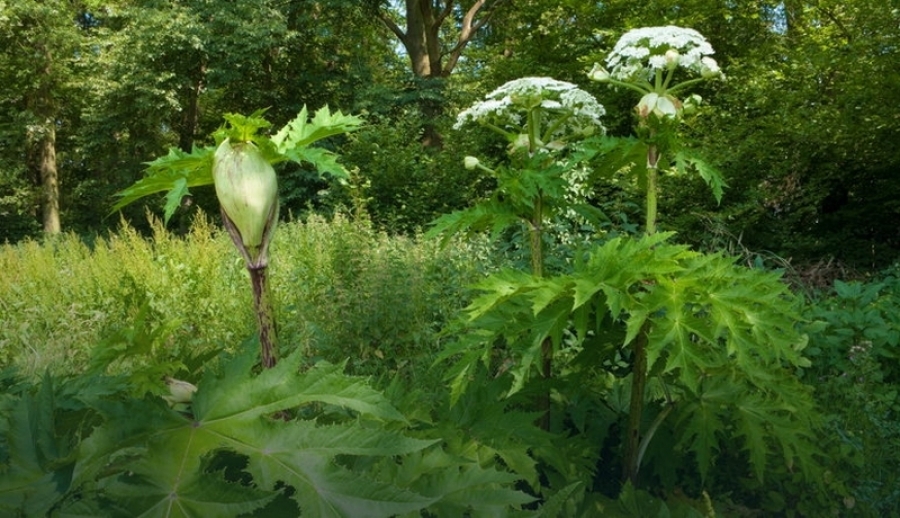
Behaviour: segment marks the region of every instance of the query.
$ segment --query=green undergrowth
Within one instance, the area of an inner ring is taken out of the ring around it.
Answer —
[[[1,247],[0,261],[0,510],[26,515],[205,516],[333,516],[387,516],[895,516],[900,496],[895,466],[900,458],[900,320],[900,277],[896,268],[864,282],[837,282],[830,292],[792,302],[790,313],[772,314],[773,297],[789,297],[785,287],[753,296],[764,303],[741,306],[733,291],[780,286],[774,273],[736,266],[727,256],[692,254],[677,245],[614,239],[593,249],[594,260],[570,276],[500,285],[503,301],[525,301],[522,311],[496,320],[498,325],[561,308],[631,304],[628,319],[652,318],[660,334],[688,321],[693,331],[662,341],[644,426],[657,432],[648,445],[639,485],[621,484],[621,444],[630,378],[621,356],[602,362],[602,340],[618,340],[641,322],[611,322],[586,333],[583,317],[547,319],[561,348],[552,389],[552,429],[540,430],[532,400],[543,387],[539,382],[517,387],[515,374],[528,367],[512,347],[491,349],[493,338],[466,351],[487,351],[487,362],[472,362],[454,401],[444,381],[458,371],[437,358],[454,354],[452,332],[464,307],[479,308],[492,296],[483,286],[509,279],[496,271],[500,255],[480,241],[438,243],[382,234],[365,221],[311,219],[282,224],[273,243],[270,272],[283,353],[277,369],[260,371],[253,366],[255,324],[250,305],[247,273],[227,236],[201,215],[187,235],[175,237],[155,221],[150,239],[128,227],[88,245],[74,235]],[[763,362],[773,351],[748,338],[719,369],[695,370],[713,360],[699,338],[740,339],[745,320],[764,330],[774,326],[803,333],[809,365],[796,370],[801,379],[775,395],[776,365]],[[794,462],[794,442],[811,438],[789,433],[799,419],[815,420],[815,463]],[[191,405],[166,403],[168,375],[199,387]],[[679,256],[679,282],[669,282],[669,269],[648,276],[669,251]],[[708,315],[721,315],[730,328],[705,329]],[[754,371],[718,373],[735,362],[753,363]],[[690,314],[680,318],[681,299],[693,301]],[[661,309],[642,313],[640,302],[658,302]],[[729,316],[739,305],[746,319]],[[606,285],[605,299],[590,295]]]
[[[900,472],[896,469],[900,458],[900,266],[895,266],[866,281],[835,282],[832,290],[816,299],[808,307],[810,350],[813,367],[808,374],[808,381],[816,386],[816,396],[827,419],[829,433],[823,440],[833,462],[827,475],[842,489],[845,516],[884,517],[900,517]]]
[[[245,309],[250,305],[249,279],[228,237],[201,213],[186,236],[177,236],[152,220],[153,235],[147,238],[125,224],[117,233],[89,244],[70,233],[43,242],[29,241],[0,247],[0,365],[16,365],[25,375],[38,375],[46,369],[58,374],[79,373],[90,361],[92,346],[128,332],[137,319],[143,320],[150,331],[157,330],[162,342],[154,345],[160,358],[170,358],[233,347],[255,331],[253,315]],[[270,269],[284,354],[301,347],[309,360],[348,361],[348,371],[365,374],[403,371],[411,376],[428,366],[436,353],[438,328],[464,303],[464,286],[474,280],[486,258],[470,245],[444,248],[412,238],[391,237],[373,230],[367,222],[353,222],[339,216],[330,221],[319,218],[282,224],[272,246],[273,264]]]

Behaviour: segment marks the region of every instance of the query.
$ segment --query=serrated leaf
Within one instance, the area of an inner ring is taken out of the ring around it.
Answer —
[[[275,486],[280,480],[290,484],[297,492],[293,497],[305,516],[320,518],[335,517],[355,518],[360,517],[386,517],[420,510],[433,503],[436,499],[376,481],[338,466],[326,457],[284,445],[284,449],[251,459],[248,469],[261,484]]]
[[[724,399],[721,394],[716,395],[715,390],[701,392],[697,398],[688,402],[685,408],[680,409],[677,425],[683,429],[679,446],[685,447],[694,452],[697,458],[697,463],[702,479],[705,480],[716,454],[719,450],[720,434],[725,433],[727,428],[720,414],[722,408],[730,402],[726,400],[737,395],[729,390]],[[729,388],[727,384],[716,383],[714,386],[724,385]]]
[[[226,113],[223,117],[228,125],[215,133],[217,143],[229,138],[234,142],[247,142],[255,140],[260,130],[270,128],[272,124],[262,116],[268,109],[260,109],[248,116],[235,113]]]
[[[313,118],[309,119],[307,107],[304,105],[298,115],[275,134],[271,139],[279,153],[288,156],[297,148],[306,147],[317,141],[333,136],[350,132],[360,128],[363,124],[363,120],[358,117],[350,115],[344,115],[341,111],[331,112],[327,105],[317,110]]]
[[[144,197],[161,192],[176,191],[167,195],[166,209],[166,223],[181,202],[181,195],[189,194],[189,188],[213,184],[212,171],[212,163],[215,147],[194,147],[190,153],[186,153],[176,148],[171,148],[166,156],[160,157],[149,163],[144,177],[131,186],[115,194],[119,199],[113,206],[110,212],[114,212]]]
[[[318,402],[342,406],[379,419],[405,421],[404,417],[378,392],[368,386],[362,378],[349,377],[342,373],[343,367],[322,362],[300,377],[298,368],[302,357],[298,354],[282,359],[275,367],[265,370],[257,376],[248,378],[257,358],[252,354],[245,354],[231,362],[222,376],[208,375],[199,386],[193,401],[196,416],[212,421],[223,419],[252,419],[312,402]],[[237,378],[243,383],[234,383]]]
[[[134,516],[227,516],[251,511],[265,505],[283,482],[295,490],[293,498],[305,516],[337,517],[388,516],[422,509],[435,500],[370,478],[337,465],[336,457],[350,455],[393,456],[421,450],[436,441],[414,439],[385,430],[373,421],[357,421],[323,426],[301,419],[291,422],[274,415],[312,402],[341,406],[378,419],[403,421],[402,415],[360,379],[342,375],[337,366],[322,364],[305,373],[298,373],[299,355],[283,358],[276,367],[253,374],[257,353],[251,349],[200,381],[193,402],[193,415],[184,415],[153,399],[112,402],[98,405],[107,422],[82,443],[82,461],[75,477],[81,483],[100,476],[107,494],[124,503]],[[232,491],[230,499],[220,495],[227,487],[217,474],[202,471],[202,459],[226,450],[247,458],[246,471],[252,475],[255,486]]]
[[[720,172],[701,158],[694,152],[686,149],[682,149],[675,155],[674,160],[675,166],[678,171],[683,174],[692,169],[697,172],[700,176],[711,188],[717,203],[721,203],[721,199],[723,195],[724,189],[727,185]]]
[[[430,477],[415,485],[417,491],[427,495],[440,496],[439,501],[432,507],[437,510],[452,510],[458,512],[460,517],[466,509],[481,510],[494,510],[512,505],[520,505],[534,501],[533,497],[513,489],[504,489],[497,487],[511,484],[518,479],[518,475],[489,468],[484,468],[474,463],[469,463],[456,470],[439,470],[434,477]]]
[[[347,171],[342,165],[338,163],[338,155],[322,148],[296,147],[285,151],[284,156],[297,163],[307,163],[313,165],[319,173],[326,173],[341,179],[347,179],[348,175]]]
[[[442,236],[441,245],[446,245],[450,238],[456,235],[470,235],[477,232],[486,231],[490,233],[492,239],[496,239],[503,231],[522,221],[512,208],[494,199],[490,199],[468,209],[453,212],[442,216],[431,223],[432,227],[425,234],[426,238],[431,239]]]
[[[0,441],[0,445],[6,446],[7,463],[0,468],[0,512],[13,516],[23,513],[27,516],[43,516],[58,502],[69,488],[69,474],[73,461],[67,458],[67,445],[55,436],[54,413],[56,409],[52,378],[46,373],[36,395],[28,393],[5,401],[8,408],[5,425],[0,427],[4,434]]]
[[[175,443],[172,448],[157,448],[153,450],[154,457],[146,458],[131,465],[129,476],[113,480],[103,486],[107,497],[113,500],[118,508],[132,516],[144,518],[204,518],[212,516],[237,516],[251,512],[264,506],[273,499],[276,493],[225,481],[216,473],[202,473],[189,465],[180,470],[178,465],[186,459],[192,449],[187,445]],[[171,463],[175,463],[174,469],[164,470],[159,467]]]
[[[566,512],[568,511],[565,506],[568,501],[577,490],[584,490],[584,484],[581,482],[575,482],[563,488],[555,493],[549,498],[545,500],[536,516],[542,518],[567,518]]]

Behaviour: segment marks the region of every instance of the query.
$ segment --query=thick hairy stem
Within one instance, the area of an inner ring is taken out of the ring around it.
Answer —
[[[646,347],[648,342],[649,322],[646,322],[633,342],[633,356],[631,396],[628,425],[625,448],[625,462],[623,466],[623,479],[630,481],[632,484],[636,484],[640,466],[641,448],[641,425],[648,366]]]
[[[530,237],[531,259],[532,274],[536,277],[543,277],[543,262],[542,230],[543,210],[543,197],[540,193],[536,198],[532,219],[529,231]],[[541,375],[544,380],[549,380],[552,375],[553,349],[551,339],[545,338],[541,346]],[[550,395],[548,387],[540,397],[538,403],[538,408],[542,415],[538,423],[543,430],[550,430]]]
[[[261,363],[264,368],[272,368],[277,362],[277,339],[274,310],[267,280],[267,267],[263,266],[258,268],[248,267],[253,289],[253,300],[259,331],[259,337],[261,352]]]
[[[658,169],[659,153],[658,149],[655,145],[651,145],[648,150],[647,181],[646,206],[646,226],[645,231],[648,236],[656,233],[658,177]]]
[[[675,404],[669,399],[664,409],[659,413],[642,439],[640,444],[636,461],[637,470],[639,469],[644,455],[649,444],[656,431],[665,419],[674,408]]]
[[[650,328],[649,319],[643,325],[633,343],[632,350],[633,359],[631,396],[625,453],[625,463],[623,469],[623,478],[636,484],[642,454],[642,450],[646,448],[646,443],[641,448],[641,424],[648,367],[646,348],[648,344]],[[651,144],[648,149],[647,168],[646,215],[645,231],[648,236],[656,233],[659,150],[656,145]]]

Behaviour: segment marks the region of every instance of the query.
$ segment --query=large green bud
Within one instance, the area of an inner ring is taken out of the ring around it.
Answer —
[[[248,263],[258,265],[260,260],[264,261],[264,253],[277,220],[278,200],[276,175],[274,169],[263,156],[255,144],[251,142],[240,142],[233,145],[227,138],[215,152],[213,164],[213,176],[216,193],[225,216],[229,219],[240,236],[231,235],[236,243],[242,243]]]

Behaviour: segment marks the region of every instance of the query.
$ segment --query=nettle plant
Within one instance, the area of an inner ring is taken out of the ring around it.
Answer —
[[[721,456],[733,459],[743,451],[742,469],[725,477],[755,477],[761,481],[765,472],[801,472],[807,481],[818,479],[814,431],[818,425],[809,388],[797,380],[797,370],[810,365],[802,353],[808,339],[797,330],[799,302],[773,272],[746,268],[723,254],[703,254],[673,242],[673,233],[656,231],[659,174],[701,174],[719,199],[725,185],[716,171],[679,142],[678,128],[700,103],[699,96],[678,97],[693,84],[722,77],[709,43],[696,31],[677,27],[651,27],[626,32],[607,59],[607,69],[597,65],[589,74],[591,79],[637,92],[635,137],[596,136],[582,123],[557,139],[552,132],[535,130],[539,121],[558,132],[554,120],[576,121],[578,110],[558,100],[549,80],[521,80],[510,84],[533,84],[531,95],[518,95],[507,85],[460,115],[461,123],[473,120],[496,130],[510,140],[510,165],[486,170],[497,177],[498,189],[489,201],[437,221],[438,232],[500,227],[515,222],[525,224],[531,235],[532,257],[541,258],[539,240],[534,239],[552,212],[566,209],[566,173],[590,163],[596,176],[614,170],[634,175],[646,193],[645,231],[637,236],[602,237],[575,255],[567,271],[544,276],[537,258],[529,271],[507,268],[475,286],[479,292],[454,329],[457,337],[441,357],[455,361],[448,375],[455,398],[466,391],[481,363],[495,376],[511,376],[510,394],[550,385],[552,398],[569,418],[560,415],[552,420],[553,431],[583,430],[584,419],[574,416],[575,395],[583,393],[585,384],[625,421],[618,453],[623,481],[635,483],[646,454],[659,482],[699,474],[697,488],[721,483],[712,470]],[[650,446],[655,436],[664,428],[670,444]],[[595,448],[597,458],[608,430],[600,430]],[[603,134],[596,117],[584,121]]]

